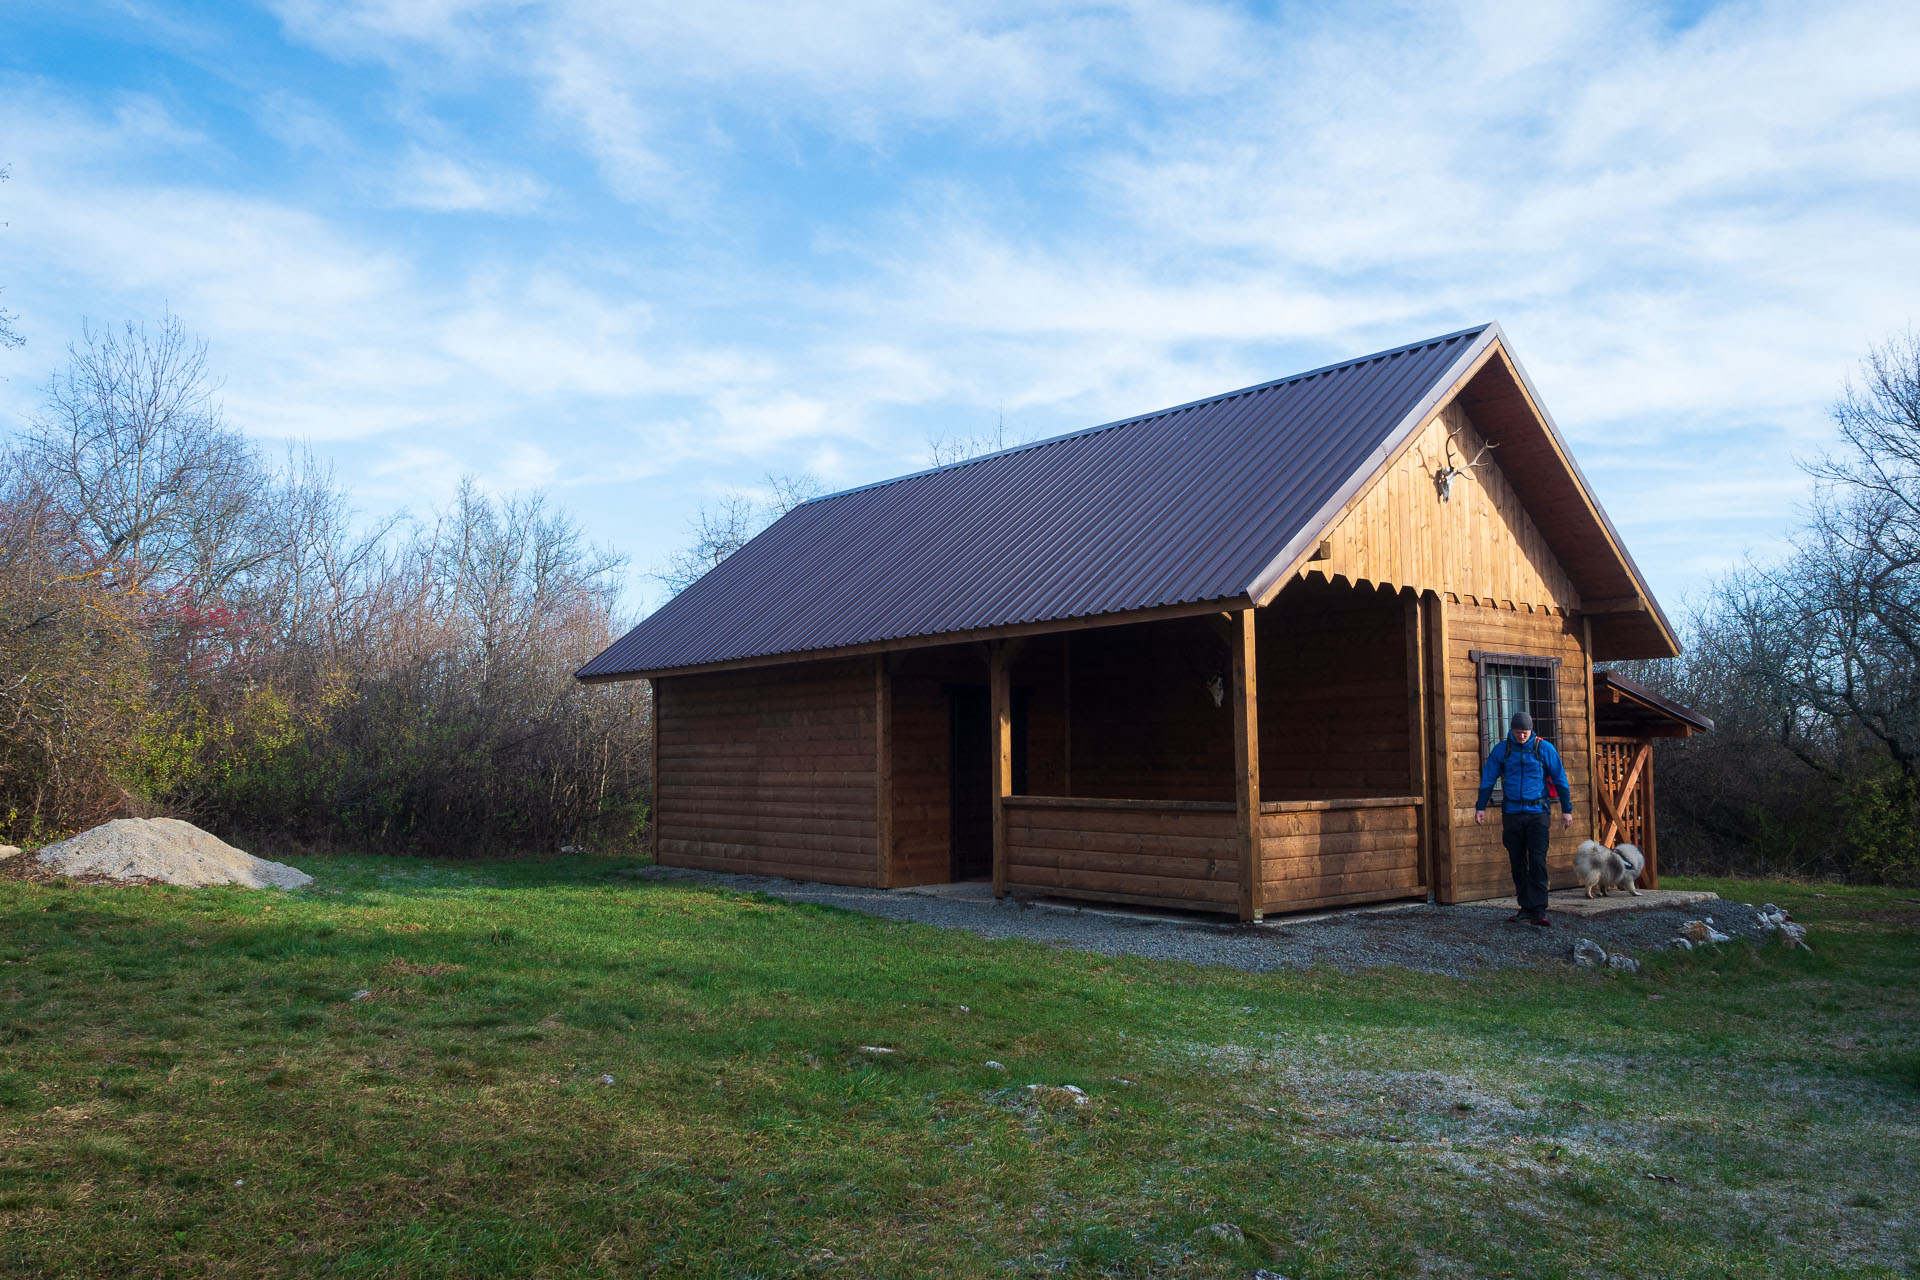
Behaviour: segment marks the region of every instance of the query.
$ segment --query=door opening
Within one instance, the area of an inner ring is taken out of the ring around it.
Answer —
[[[990,877],[992,873],[993,727],[990,694],[985,684],[957,684],[947,686],[949,705],[950,875],[953,882]],[[1029,689],[1014,688],[1011,701],[1011,791],[1023,795],[1027,789],[1027,709]]]

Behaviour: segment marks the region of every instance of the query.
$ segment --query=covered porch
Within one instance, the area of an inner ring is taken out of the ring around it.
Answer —
[[[1433,875],[1427,767],[1429,726],[1446,723],[1433,692],[1430,604],[1412,594],[1300,579],[1266,607],[895,653],[882,663],[884,883],[899,886],[990,877],[995,893],[1022,892],[1231,914],[1249,921],[1270,913],[1429,895]]]

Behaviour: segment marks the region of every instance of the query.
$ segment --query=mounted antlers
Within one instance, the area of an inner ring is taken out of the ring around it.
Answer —
[[[1450,432],[1445,445],[1447,464],[1433,475],[1438,495],[1443,502],[1450,501],[1453,485],[1456,480],[1468,474],[1471,470],[1483,465],[1488,452],[1498,446],[1492,443],[1484,444],[1471,461],[1462,466],[1457,463],[1454,448],[1457,437],[1456,433]]]

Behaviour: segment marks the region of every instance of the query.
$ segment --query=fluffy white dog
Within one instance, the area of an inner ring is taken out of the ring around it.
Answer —
[[[1645,867],[1645,857],[1635,845],[1624,843],[1612,849],[1594,840],[1586,840],[1577,848],[1574,859],[1574,869],[1584,885],[1587,898],[1594,898],[1596,887],[1604,897],[1613,887],[1625,888],[1636,897],[1640,895],[1635,883]]]

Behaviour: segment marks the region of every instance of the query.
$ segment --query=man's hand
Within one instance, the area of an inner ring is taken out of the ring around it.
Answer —
[[[1573,814],[1569,811],[1563,811],[1563,828],[1571,829],[1573,821]]]
[[[1475,821],[1476,825],[1484,825],[1486,821],[1486,811],[1483,809],[1476,809],[1475,814]]]

